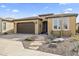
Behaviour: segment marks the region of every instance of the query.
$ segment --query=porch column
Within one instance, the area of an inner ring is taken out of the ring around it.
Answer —
[[[36,34],[40,33],[38,31],[38,21],[34,22],[35,24],[35,34]]]

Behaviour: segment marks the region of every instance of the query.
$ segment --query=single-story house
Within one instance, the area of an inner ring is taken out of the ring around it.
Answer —
[[[62,35],[60,34],[65,35],[75,35],[76,31],[76,18],[78,15],[79,14],[71,13],[68,13],[64,14],[44,14],[32,17],[22,18],[18,19],[14,19],[14,33],[23,33],[36,34],[45,33],[50,35],[51,34],[58,35]]]
[[[76,23],[76,32],[79,33],[79,23]]]
[[[8,20],[6,19],[0,18],[0,34],[7,33],[5,32],[10,33],[12,33],[14,30],[14,24],[12,20]]]

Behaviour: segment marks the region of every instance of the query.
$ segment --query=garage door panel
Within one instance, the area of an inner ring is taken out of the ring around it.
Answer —
[[[35,24],[32,22],[25,22],[21,23],[18,23],[17,26],[17,32],[20,33],[24,33],[31,34],[35,34]]]

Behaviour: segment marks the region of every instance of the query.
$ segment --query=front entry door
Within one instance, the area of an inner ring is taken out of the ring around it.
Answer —
[[[43,22],[42,33],[43,33],[47,34],[48,28],[47,23],[48,25],[47,21],[45,21]]]

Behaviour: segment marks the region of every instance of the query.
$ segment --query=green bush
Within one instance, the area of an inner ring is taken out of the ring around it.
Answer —
[[[55,37],[61,37],[61,35],[60,31],[52,31],[51,34]]]

